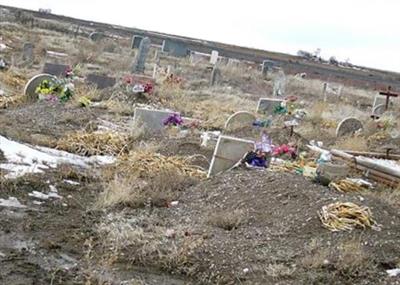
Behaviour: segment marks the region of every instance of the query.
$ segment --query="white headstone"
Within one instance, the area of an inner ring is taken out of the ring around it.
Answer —
[[[243,127],[251,127],[256,118],[252,113],[245,111],[240,111],[235,113],[229,117],[225,124],[225,128],[226,130],[230,130]]]
[[[350,117],[343,119],[338,125],[338,126],[336,130],[336,136],[339,137],[347,135],[351,135],[357,132],[358,131],[363,129],[363,126],[361,122],[357,118]]]
[[[214,50],[211,52],[210,63],[214,65],[218,62],[218,60],[219,55],[218,51]]]
[[[210,167],[208,173],[208,177],[215,175],[222,172],[230,169],[242,159],[247,152],[254,149],[254,141],[247,140],[226,136],[220,136],[218,139],[211,162]]]

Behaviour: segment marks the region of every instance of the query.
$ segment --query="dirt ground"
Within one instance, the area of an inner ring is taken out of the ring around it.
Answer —
[[[299,174],[266,170],[235,169],[211,178],[185,177],[156,168],[155,174],[150,172],[140,177],[121,169],[111,170],[107,167],[83,169],[62,165],[41,174],[32,174],[14,179],[6,179],[0,170],[0,198],[16,197],[26,208],[0,207],[0,284],[20,285],[65,284],[105,285],[184,284],[400,284],[400,277],[389,277],[385,270],[400,267],[400,191],[379,185],[359,193],[343,194],[318,184]],[[261,131],[267,131],[276,145],[295,143],[301,151],[307,151],[306,145],[311,139],[323,142],[324,147],[349,147],[354,150],[380,151],[385,144],[399,144],[388,134],[397,128],[387,121],[387,129],[378,130],[376,121],[371,121],[366,110],[356,109],[356,100],[372,101],[371,90],[357,90],[346,87],[348,98],[321,104],[321,82],[288,78],[288,95],[298,95],[301,107],[310,112],[291,137],[289,129],[280,127],[287,118],[274,116],[274,126],[266,129],[248,127],[225,132],[222,127],[229,116],[240,110],[253,112],[259,98],[272,93],[273,78],[264,78],[256,71],[243,66],[235,68],[224,66],[219,86],[210,87],[208,62],[195,66],[185,59],[161,58],[162,67],[170,66],[184,81],[183,87],[166,84],[161,77],[157,79],[155,94],[135,100],[122,85],[103,92],[80,88],[80,95],[90,96],[97,103],[105,103],[103,107],[79,107],[75,104],[50,103],[43,101],[32,104],[20,103],[0,110],[0,135],[18,142],[42,146],[55,147],[57,140],[77,131],[89,133],[104,120],[133,138],[124,148],[127,155],[149,148],[168,158],[183,157],[197,169],[207,171],[214,151],[215,140],[206,147],[200,146],[202,131],[220,130],[224,134],[245,139],[260,140]],[[60,33],[36,28],[31,36],[45,47],[70,54],[72,60],[86,65],[98,65],[101,70],[121,78],[128,73],[125,59],[134,57],[128,42],[120,39],[105,44],[119,46],[118,53],[101,52],[102,44],[96,45],[84,38],[72,39]],[[137,103],[146,103],[157,108],[166,107],[200,119],[200,126],[189,130],[185,137],[165,131],[159,134],[141,133],[141,127],[132,125],[132,110]],[[369,206],[378,229],[355,229],[351,231],[332,232],[322,226],[318,213],[324,205],[340,201]],[[356,114],[366,126],[362,134],[338,139],[335,135],[336,124],[344,118]],[[29,29],[18,29],[18,24],[6,24],[0,34],[13,49],[7,50],[9,59]],[[36,74],[45,59],[37,54],[36,64],[13,67],[20,74]],[[39,201],[28,194],[34,191],[48,193],[51,187],[56,187],[61,198]],[[0,83],[21,96],[23,86],[10,79],[9,75],[0,77]],[[102,206],[98,203],[113,186],[118,199],[114,205]],[[135,203],[143,192],[149,196],[140,203]],[[147,161],[145,156],[142,161],[133,161],[131,167]],[[0,162],[5,162],[4,154],[0,151]],[[153,58],[145,68],[152,68]],[[163,203],[154,203],[155,196]]]

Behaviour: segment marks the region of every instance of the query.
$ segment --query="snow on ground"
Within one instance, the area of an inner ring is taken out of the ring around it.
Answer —
[[[28,173],[41,173],[50,168],[54,168],[61,164],[69,164],[87,169],[91,165],[103,165],[113,163],[116,159],[111,156],[100,156],[84,157],[66,152],[49,148],[33,146],[16,142],[8,139],[0,135],[0,148],[8,162],[4,163],[0,163],[0,169],[5,169],[8,173],[4,176],[7,178],[14,178],[22,176]]]

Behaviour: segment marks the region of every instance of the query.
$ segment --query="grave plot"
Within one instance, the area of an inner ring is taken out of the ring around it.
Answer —
[[[94,74],[90,74],[86,77],[86,81],[90,84],[91,84],[95,85],[98,89],[104,89],[113,87],[116,83],[116,79],[112,77],[105,76],[105,75]]]

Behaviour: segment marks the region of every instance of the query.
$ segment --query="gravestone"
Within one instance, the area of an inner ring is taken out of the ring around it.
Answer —
[[[221,76],[221,72],[219,68],[216,66],[214,66],[211,73],[210,80],[210,86],[214,86],[214,85],[218,84],[219,81]]]
[[[132,37],[132,41],[131,46],[132,49],[138,49],[140,46],[140,44],[143,39],[143,37],[135,35],[135,36]]]
[[[59,77],[63,77],[66,75],[66,71],[69,67],[69,65],[60,64],[50,63],[45,63],[44,67],[42,72],[48,74],[53,75]]]
[[[86,81],[91,84],[95,85],[98,89],[104,89],[112,87],[116,84],[116,80],[115,78],[102,75],[94,74],[90,74],[86,77]]]
[[[23,49],[22,60],[25,61],[32,62],[34,59],[34,44],[30,43],[26,43],[23,45]]]
[[[285,74],[283,70],[279,70],[278,73],[274,79],[273,92],[273,96],[275,97],[279,97],[284,96],[285,92],[286,82],[286,78]]]
[[[37,101],[39,97],[37,93],[36,92],[37,87],[45,80],[52,81],[56,81],[57,79],[53,75],[47,74],[40,74],[33,77],[29,80],[25,86],[24,91],[24,93],[27,98],[28,102],[35,102]]]
[[[372,111],[372,115],[378,117],[382,116],[386,110],[386,108],[385,104],[379,104],[374,107]]]
[[[252,127],[252,124],[256,121],[256,117],[251,113],[246,111],[239,111],[229,117],[225,124],[225,129],[228,130],[232,130],[244,127]]]
[[[262,73],[263,75],[267,75],[269,72],[273,72],[272,71],[275,66],[275,62],[270,60],[264,60],[262,64]]]
[[[219,55],[218,51],[214,50],[211,53],[210,59],[210,63],[214,65],[217,64]]]
[[[141,41],[138,52],[135,58],[132,69],[133,73],[144,73],[145,69],[145,65],[147,56],[149,52],[151,44],[151,42],[150,38],[146,37]]]
[[[95,42],[102,40],[105,36],[103,33],[99,32],[92,32],[91,34],[90,32],[89,39]]]
[[[339,124],[336,130],[336,136],[339,137],[347,135],[351,135],[358,131],[363,129],[363,125],[362,124],[358,119],[351,117],[343,119]]]
[[[189,54],[189,50],[187,46],[187,44],[182,41],[168,39],[163,41],[162,50],[162,52],[165,52],[172,56],[177,57],[185,57]]]
[[[274,111],[277,107],[281,106],[282,102],[284,102],[284,100],[283,99],[271,98],[260,98],[258,102],[257,109],[257,113],[270,115],[274,113]]]
[[[342,92],[343,86],[339,84],[330,83],[326,82],[324,82],[323,87],[323,97],[325,102],[327,99],[327,95],[330,94],[334,95],[339,98],[340,97]]]
[[[228,170],[238,163],[244,156],[248,151],[254,150],[254,141],[247,140],[226,136],[220,136],[218,139],[211,162],[208,173],[208,177],[216,175],[224,171]]]
[[[145,127],[147,131],[154,132],[161,131],[165,128],[163,122],[166,119],[172,114],[176,113],[176,112],[161,110],[155,110],[140,108],[136,108],[134,114],[134,121],[136,124],[141,125],[141,124]]]

